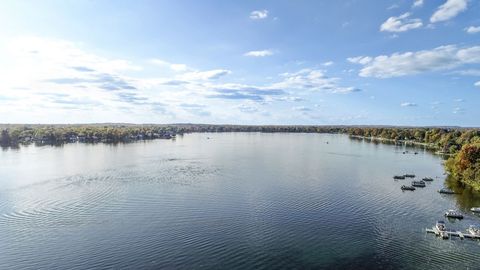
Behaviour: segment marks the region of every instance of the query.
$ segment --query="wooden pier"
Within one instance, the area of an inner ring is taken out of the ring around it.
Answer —
[[[463,240],[463,239],[467,238],[474,239],[479,239],[480,241],[480,236],[475,235],[466,233],[463,233],[459,231],[448,230],[444,231],[439,231],[437,228],[433,227],[431,229],[427,228],[426,231],[428,233],[433,233],[438,236],[442,236],[444,239],[448,239],[450,237],[458,237]],[[445,237],[445,235],[447,236],[449,237]]]

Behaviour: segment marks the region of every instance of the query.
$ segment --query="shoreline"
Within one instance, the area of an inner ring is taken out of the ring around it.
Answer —
[[[395,143],[399,142],[401,143],[415,145],[419,145],[424,146],[431,149],[437,149],[438,147],[433,144],[424,143],[411,140],[401,140],[391,139],[379,137],[375,137],[371,136],[369,137],[365,136],[353,135],[349,135],[349,136],[354,138],[365,139],[375,141],[386,141]]]
[[[395,143],[395,144],[400,143],[408,145],[412,145],[423,146],[428,149],[434,151],[433,153],[437,155],[444,156],[454,156],[454,154],[450,153],[446,153],[439,150],[439,147],[433,144],[419,142],[411,140],[402,140],[390,139],[379,137],[371,137],[355,135],[349,135],[349,137],[374,141],[379,141],[382,143],[386,142],[390,142]]]

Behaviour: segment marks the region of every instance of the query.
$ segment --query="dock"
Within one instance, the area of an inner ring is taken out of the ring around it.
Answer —
[[[434,227],[430,228],[432,229],[427,228],[426,231],[428,233],[433,233],[438,236],[442,236],[445,234],[449,237],[444,237],[442,238],[446,239],[450,237],[458,237],[461,239],[469,238],[470,239],[479,239],[480,241],[480,236],[470,234],[466,233],[463,233],[459,231],[448,230],[444,231],[440,231]]]

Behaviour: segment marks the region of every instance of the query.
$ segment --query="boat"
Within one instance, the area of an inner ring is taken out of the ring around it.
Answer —
[[[392,178],[397,179],[405,179],[405,176],[401,175],[396,175]]]
[[[446,230],[445,222],[443,221],[437,221],[435,228],[436,232],[435,233],[439,236],[440,236],[444,239],[448,239],[449,237],[449,235]]]
[[[456,193],[452,190],[447,188],[443,188],[437,191],[440,193],[445,194],[454,194]]]
[[[425,177],[421,179],[424,181],[433,181],[434,179],[430,177]]]
[[[476,225],[470,225],[468,229],[467,228],[467,232],[474,236],[480,237],[480,228],[475,226]]]
[[[480,207],[472,207],[470,210],[475,213],[480,213]]]
[[[405,174],[404,177],[411,178],[415,178],[415,174]]]
[[[446,231],[446,226],[444,221],[437,221],[437,224],[436,222],[435,228],[439,231]]]
[[[445,216],[449,218],[452,218],[463,219],[463,215],[459,212],[454,210],[449,210],[445,212]]]
[[[414,191],[416,188],[412,186],[410,186],[402,185],[401,188],[403,190]]]
[[[425,187],[426,185],[424,181],[412,181],[411,185],[414,187]]]

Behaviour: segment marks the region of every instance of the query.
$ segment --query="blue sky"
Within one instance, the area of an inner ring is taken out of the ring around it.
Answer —
[[[306,1],[27,1],[17,0],[0,2],[0,123],[89,123],[93,122],[259,124],[344,124],[438,125],[480,126],[480,0]]]

